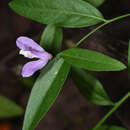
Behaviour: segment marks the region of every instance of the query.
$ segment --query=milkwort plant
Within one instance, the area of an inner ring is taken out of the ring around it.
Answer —
[[[23,128],[22,130],[34,130],[40,121],[45,115],[54,102],[62,87],[69,73],[69,71],[74,82],[81,93],[87,100],[94,104],[101,105],[105,105],[112,106],[112,108],[99,122],[93,129],[94,130],[100,129],[105,130],[109,128],[111,130],[116,129],[125,130],[127,129],[117,126],[112,126],[104,125],[104,121],[130,96],[130,92],[127,93],[122,99],[117,102],[111,101],[104,89],[102,85],[89,71],[120,71],[126,69],[125,65],[119,61],[103,54],[92,50],[78,48],[79,45],[96,31],[108,24],[123,18],[130,16],[130,14],[126,14],[112,19],[105,19],[101,12],[96,8],[104,2],[104,0],[13,0],[8,4],[14,11],[20,15],[25,17],[47,25],[41,37],[40,44],[39,45],[31,39],[25,36],[19,37],[16,41],[17,45],[20,50],[20,54],[21,54],[30,59],[34,58],[38,58],[38,60],[29,62],[24,65],[22,72],[22,77],[29,77],[35,73],[35,71],[40,70],[40,74],[35,83],[32,90],[27,106],[24,119]],[[87,34],[71,48],[64,50],[61,49],[63,36],[62,32],[62,28],[76,28],[87,27],[101,23],[101,24]],[[129,52],[128,61],[128,69],[129,71],[130,58],[130,54]],[[53,53],[53,58],[51,57]]]

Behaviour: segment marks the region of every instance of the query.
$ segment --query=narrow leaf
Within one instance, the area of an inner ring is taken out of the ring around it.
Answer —
[[[104,0],[83,0],[87,2],[88,2],[94,6],[97,7],[101,6],[104,2]]]
[[[32,90],[31,94],[27,107],[25,115],[24,123],[23,128],[23,130],[34,130],[34,129],[42,117],[45,116],[46,113],[54,102],[66,78],[69,71],[70,66],[65,62],[64,62],[63,58],[59,58],[61,59],[55,59],[51,62],[45,67],[36,81]]]
[[[104,125],[100,127],[95,130],[127,130],[127,129],[119,126],[111,125]]]
[[[1,95],[0,96],[0,118],[7,118],[14,117],[18,116],[23,115],[24,111],[23,109],[12,101]]]
[[[9,6],[16,12],[21,15],[36,21],[40,22],[44,24],[54,24],[61,27],[85,27],[97,24],[105,21],[101,13],[94,7],[88,3],[82,0],[13,0],[13,1],[9,3]]]
[[[89,70],[94,71],[113,71],[122,70],[126,68],[126,66],[122,63],[121,62],[110,57],[98,52],[90,50],[77,48],[71,48],[73,49],[69,49],[62,52],[61,55],[66,61],[74,66],[75,66]]]
[[[56,25],[51,24],[49,26],[48,24],[44,31],[41,37],[41,41],[40,42],[41,46],[47,50],[48,51],[52,53],[58,54],[56,53],[60,52],[62,44],[63,35],[62,33],[62,29],[58,27],[54,26]]]
[[[82,69],[77,68],[73,67],[72,66],[71,73],[71,77],[74,82],[81,93],[86,99],[92,103],[99,105],[113,105],[113,103],[108,96],[103,87],[101,83],[90,73],[89,72]]]
[[[129,40],[128,53],[128,71],[130,77],[130,40]]]

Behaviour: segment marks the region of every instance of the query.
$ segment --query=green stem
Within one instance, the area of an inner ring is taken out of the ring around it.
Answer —
[[[110,23],[117,20],[122,19],[126,17],[130,16],[130,14],[124,14],[126,15],[122,15],[118,17],[108,20],[109,24]]]
[[[107,22],[106,22],[102,24],[96,28],[91,31],[91,32],[86,35],[78,42],[73,46],[77,47],[78,46],[91,35],[101,28],[107,24],[109,23]]]
[[[105,22],[97,27],[98,28],[93,29],[90,33],[86,34],[81,40],[74,45],[74,47],[77,47],[78,46],[85,40],[94,33],[101,28],[110,23],[123,18],[130,16],[130,14],[126,14],[121,16],[108,20],[104,20],[107,22]]]
[[[128,92],[123,98],[116,103],[115,104],[113,108],[103,117],[93,129],[93,130],[97,130],[104,122],[112,113],[116,111],[123,102],[130,97],[130,92]]]

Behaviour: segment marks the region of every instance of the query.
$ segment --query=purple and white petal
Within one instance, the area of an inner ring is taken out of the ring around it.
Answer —
[[[20,49],[19,54],[24,55],[24,57],[31,58],[29,59],[35,58],[39,58],[39,56],[35,55],[30,51],[25,51],[21,50]],[[43,52],[42,51],[42,53],[43,53]]]
[[[40,59],[44,59],[42,60],[46,59],[50,60],[52,57],[53,56],[49,53],[45,51],[45,52],[32,51],[31,53],[40,58]]]
[[[22,50],[29,51],[36,50],[34,51],[44,52],[45,50],[39,45],[34,41],[31,39],[27,37],[22,36],[18,38],[17,37],[16,43],[17,47]]]
[[[48,60],[48,59],[43,60],[39,59],[41,60],[33,61],[29,62],[24,65],[22,71],[22,76],[25,77],[29,77],[33,75],[34,73],[42,68],[47,64]]]

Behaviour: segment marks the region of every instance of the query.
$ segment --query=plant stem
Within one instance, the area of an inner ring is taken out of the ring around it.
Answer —
[[[108,20],[109,22],[110,23],[117,20],[122,19],[126,17],[130,16],[130,14],[124,14],[126,15],[122,15],[118,17]]]
[[[124,101],[130,97],[130,92],[128,92],[123,98],[116,103],[115,104],[113,108],[103,117],[93,129],[93,130],[97,130],[104,122],[111,114],[117,110],[118,107],[119,109],[119,107]]]
[[[86,35],[78,42],[73,46],[76,47],[78,46],[91,35],[101,28],[107,24],[109,23],[107,22],[104,23],[100,25],[96,28],[94,29]]]
[[[73,46],[76,47],[78,46],[86,39],[98,30],[108,24],[120,19],[130,16],[130,14],[126,14],[109,20],[104,20],[107,22],[105,22],[97,27],[97,28],[94,29],[87,34],[78,42]]]

